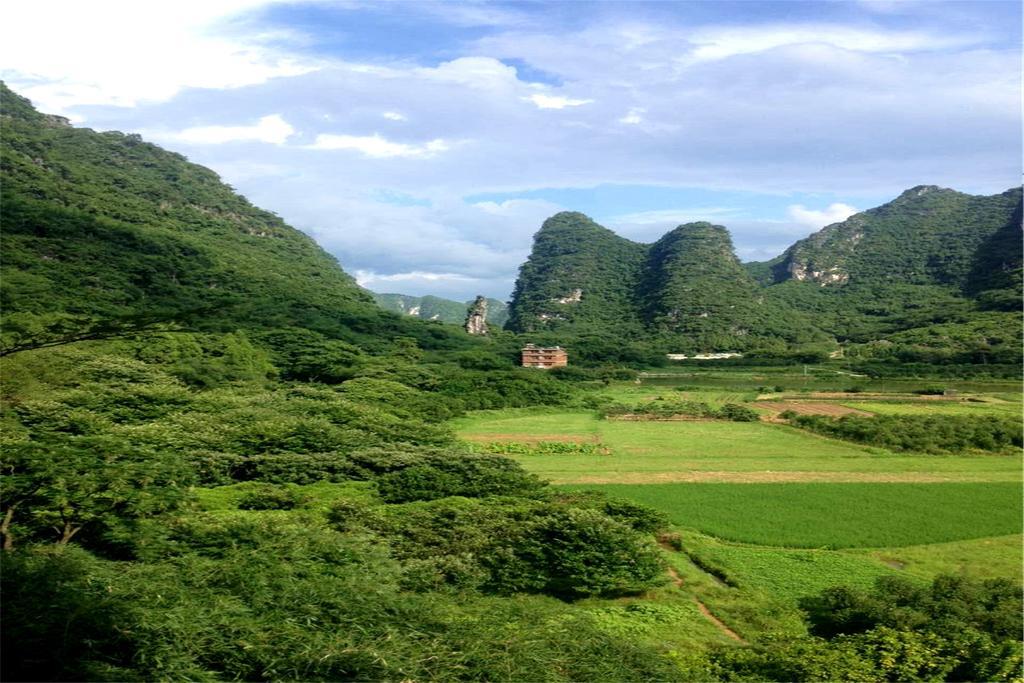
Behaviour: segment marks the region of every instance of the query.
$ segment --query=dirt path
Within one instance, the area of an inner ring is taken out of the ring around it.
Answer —
[[[504,433],[488,433],[486,434],[477,434],[461,435],[462,439],[474,442],[509,442],[531,444],[542,442],[599,443],[598,435],[590,434],[526,434]]]
[[[713,614],[705,604],[694,594],[693,599],[702,615],[719,629],[726,636],[738,642],[745,643],[744,639]],[[668,573],[676,587],[681,589],[684,584],[684,580],[673,566],[668,565]],[[659,543],[663,548],[670,551],[675,550],[664,543]]]
[[[757,401],[751,406],[769,411],[774,416],[788,410],[805,415],[820,415],[834,417],[849,415],[872,417],[872,413],[832,403],[820,402],[786,401]]]
[[[736,632],[731,629],[713,614],[695,595],[694,599],[701,613],[710,621],[726,636],[738,642],[746,642]]]

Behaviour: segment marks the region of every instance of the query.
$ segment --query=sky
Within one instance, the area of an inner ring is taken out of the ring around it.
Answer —
[[[977,194],[994,194],[1021,183],[1021,4],[1016,1],[923,2],[915,0],[740,2],[517,2],[186,0],[52,0],[6,4],[0,52],[1,78],[45,112],[65,115],[78,126],[135,133],[211,168],[250,200],[312,236],[369,290],[468,299],[479,293],[506,300],[542,221],[560,210],[581,211],[627,238],[650,243],[680,223],[704,219],[730,228],[740,260],[767,260],[820,227],[890,200],[912,185],[933,184]]]

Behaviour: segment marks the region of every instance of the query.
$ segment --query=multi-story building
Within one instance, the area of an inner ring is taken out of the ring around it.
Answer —
[[[567,352],[559,346],[551,347],[539,347],[533,344],[527,344],[522,350],[522,366],[545,369],[567,366],[568,362]]]

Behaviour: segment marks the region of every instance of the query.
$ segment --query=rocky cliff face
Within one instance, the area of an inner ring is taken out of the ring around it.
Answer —
[[[487,298],[478,295],[469,308],[466,319],[464,324],[464,328],[468,334],[475,335],[488,335],[488,327],[486,322],[487,312]]]

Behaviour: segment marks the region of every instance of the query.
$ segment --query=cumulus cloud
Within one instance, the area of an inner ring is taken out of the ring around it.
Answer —
[[[428,158],[449,150],[449,145],[444,139],[436,139],[420,144],[409,144],[390,141],[380,135],[362,136],[331,134],[320,134],[308,148],[319,150],[350,150],[357,151],[368,157],[375,158]]]
[[[833,203],[824,209],[820,210],[809,209],[800,204],[796,204],[788,206],[788,215],[794,221],[809,228],[816,229],[835,223],[842,222],[859,211],[855,207],[842,203]]]
[[[301,58],[268,47],[257,35],[247,39],[210,30],[213,25],[269,4],[271,0],[182,0],[173,3],[124,0],[99,0],[95,2],[56,0],[49,2],[11,2],[4,7],[5,36],[0,45],[0,59],[6,81],[47,111],[63,113],[72,107],[87,104],[135,105],[144,101],[167,101],[185,88],[233,88],[262,83],[273,78],[299,75],[319,68],[319,59]]]
[[[862,206],[874,206],[923,181],[978,193],[1002,191],[1020,175],[1019,9],[1001,5],[1010,20],[986,25],[978,3],[947,11],[874,13],[850,22],[852,4],[824,3],[817,22],[768,23],[741,13],[705,23],[667,3],[617,16],[618,6],[567,21],[545,3],[518,4],[511,15],[492,5],[417,2],[399,5],[424,21],[459,11],[452,24],[487,28],[437,38],[416,55],[401,33],[351,54],[342,40],[321,51],[338,26],[303,28],[326,32],[307,41],[268,39],[288,12],[261,12],[270,0],[183,0],[184,3],[22,3],[4,12],[7,30],[0,55],[7,82],[46,111],[84,116],[92,127],[138,132],[186,129],[154,136],[222,174],[251,199],[313,235],[348,268],[383,276],[424,273],[472,278],[397,281],[412,293],[506,294],[542,220],[561,209],[585,210],[633,239],[655,239],[676,224],[704,218],[730,227],[740,255],[757,259]],[[612,184],[734,191],[736,198],[698,197],[674,210],[660,205],[611,206],[598,196],[589,207],[528,199],[530,190],[593,187]],[[395,3],[368,10],[359,2],[347,4],[344,29],[358,32],[360,13],[400,12]],[[973,18],[967,23],[942,16],[957,13]],[[215,144],[235,140],[269,144]],[[768,211],[763,196],[777,197]]]
[[[166,134],[161,137],[193,144],[219,144],[242,141],[255,141],[278,145],[284,144],[289,138],[295,134],[295,129],[278,114],[261,117],[256,124],[247,126],[225,126],[219,125],[194,127],[188,128],[176,133]]]
[[[548,95],[541,93],[535,93],[526,98],[540,109],[563,109],[569,107],[575,107],[593,103],[593,99],[576,99],[567,97],[552,95]]]

